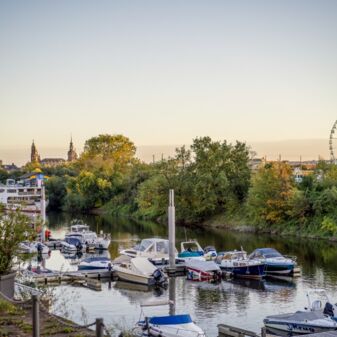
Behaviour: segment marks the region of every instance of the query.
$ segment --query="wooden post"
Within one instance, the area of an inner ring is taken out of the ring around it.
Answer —
[[[261,330],[261,337],[266,337],[266,327],[262,327]]]
[[[97,318],[96,321],[96,337],[104,337],[103,324],[103,318]]]
[[[37,295],[32,295],[32,299],[33,303],[32,308],[32,317],[33,333],[33,337],[40,337],[40,324],[39,305],[39,296]]]

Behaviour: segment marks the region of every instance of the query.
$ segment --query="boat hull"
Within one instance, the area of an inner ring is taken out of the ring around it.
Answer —
[[[280,322],[267,322],[269,323],[265,323],[265,328],[266,327],[268,331],[278,334],[280,332],[287,333],[287,335],[292,334],[296,335],[301,334],[301,335],[305,334],[309,334],[325,332],[328,331],[337,330],[337,328],[320,326],[307,324],[305,323],[300,323]]]
[[[265,265],[263,264],[256,264],[258,265],[238,266],[232,266],[232,267],[220,265],[220,268],[224,271],[230,272],[233,276],[234,277],[240,278],[257,279],[261,279],[266,276],[265,271]]]
[[[117,268],[116,269],[116,273],[118,277],[118,279],[129,282],[146,285],[148,286],[153,284],[154,282],[155,281],[151,282],[152,278],[147,276],[133,273],[127,272],[129,271],[124,271]]]
[[[281,275],[286,276],[293,275],[294,269],[294,264],[285,264],[279,263],[281,264],[272,263],[268,263],[267,261],[266,265],[266,269],[265,270],[266,274],[275,275]]]

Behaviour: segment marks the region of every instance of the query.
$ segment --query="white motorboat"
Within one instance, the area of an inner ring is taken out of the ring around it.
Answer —
[[[158,265],[167,264],[169,259],[169,241],[164,239],[154,238],[147,239],[143,239],[140,244],[132,248],[123,250],[119,254],[128,256],[132,258],[139,257],[144,257],[149,259],[153,264]],[[178,252],[176,250],[176,257]]]
[[[181,315],[160,316],[144,317],[144,320],[140,320],[137,324],[133,332],[135,335],[140,336],[148,337],[152,336],[157,337],[205,337],[204,331],[197,325],[193,321],[189,314],[179,314]],[[157,302],[141,304],[141,308],[149,306],[154,306],[171,304],[167,301],[163,302]]]
[[[137,257],[130,260],[131,261],[124,262],[118,265],[114,265],[114,269],[118,277],[118,279],[131,282],[147,285],[156,285],[161,286],[167,284],[167,278],[162,271],[154,266],[147,258],[143,257]]]
[[[82,250],[85,251],[87,246],[84,244],[82,244],[82,242],[78,237],[74,237],[71,236],[67,237],[66,236],[65,240],[60,242],[62,251],[66,253],[73,252],[81,252]]]
[[[94,249],[107,250],[111,242],[111,239],[107,236],[109,235],[100,236],[96,236],[98,235],[94,232],[90,230],[89,226],[85,224],[80,222],[71,226],[70,230],[66,235],[65,237],[73,237],[78,239],[81,241],[82,245],[86,245],[86,247],[93,247]]]
[[[36,241],[32,242],[28,241],[24,241],[19,244],[19,248],[20,252],[25,253],[32,253],[49,254],[50,252],[50,251],[49,247],[48,247],[41,242]]]
[[[206,260],[214,260],[217,256],[217,252],[214,246],[208,246],[204,248],[204,256]]]
[[[217,282],[221,281],[222,273],[220,268],[218,264],[217,264],[213,261],[203,261],[195,259],[190,259],[186,261],[187,275],[187,279],[189,280],[196,281],[200,281]]]
[[[113,265],[111,260],[109,258],[105,257],[96,256],[94,257],[89,257],[84,259],[80,262],[78,266],[78,270],[88,270],[103,269],[107,269],[111,271],[113,269]]]
[[[189,259],[196,259],[205,261],[204,252],[199,243],[195,240],[191,240],[189,241],[181,242],[181,251],[178,255],[178,258],[185,260],[185,261]]]

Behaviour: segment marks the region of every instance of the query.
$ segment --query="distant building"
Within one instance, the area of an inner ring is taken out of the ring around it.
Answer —
[[[73,145],[73,143],[72,138],[71,138],[68,154],[68,161],[71,162],[77,160],[78,157],[75,149]]]
[[[10,172],[15,171],[19,169],[13,162],[12,164],[6,165],[0,165],[1,168],[8,172]]]
[[[40,161],[40,163],[41,165],[50,167],[54,167],[65,163],[66,161],[62,158],[45,158]]]
[[[31,161],[32,163],[36,163],[40,162],[40,155],[38,153],[37,149],[35,145],[34,140],[33,141],[31,147]]]
[[[39,163],[44,166],[51,167],[53,167],[64,164],[66,160],[62,158],[45,158],[41,160],[40,156],[37,150],[37,148],[33,139],[33,142],[31,146],[31,163]],[[67,156],[68,162],[76,161],[78,157],[75,149],[73,143],[72,138],[71,138],[69,147],[69,151],[67,152]]]

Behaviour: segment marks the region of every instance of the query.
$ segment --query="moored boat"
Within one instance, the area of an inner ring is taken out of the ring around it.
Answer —
[[[105,269],[112,270],[113,266],[112,261],[108,258],[106,257],[102,257],[97,256],[93,257],[89,257],[84,259],[80,262],[78,266],[78,270],[86,270]]]
[[[149,238],[147,239],[143,239],[140,244],[137,245],[132,248],[127,249],[120,251],[120,254],[128,256],[131,258],[139,257],[143,257],[147,258],[155,265],[160,265],[167,264],[169,259],[169,241],[164,239],[156,238]],[[177,257],[177,250],[176,255]]]
[[[49,247],[48,247],[41,242],[37,241],[29,242],[31,241],[24,241],[19,244],[19,248],[20,252],[25,253],[32,253],[49,254],[50,252],[50,251]]]
[[[248,259],[246,252],[242,250],[238,251],[237,250],[233,251],[230,251],[218,253],[218,255],[215,261],[219,264],[221,270],[231,273],[234,277],[256,279],[262,279],[265,275],[265,264],[258,260]]]
[[[273,248],[260,248],[255,250],[249,255],[250,259],[259,260],[265,263],[266,267],[265,272],[270,275],[276,275],[289,276],[293,275],[296,264],[295,260],[284,256],[275,249]]]
[[[181,251],[178,255],[178,258],[182,259],[186,261],[188,259],[194,259],[205,260],[204,255],[204,251],[196,240],[191,240],[189,241],[181,242]]]
[[[131,258],[130,260],[114,266],[118,279],[131,282],[147,285],[163,286],[167,284],[167,278],[163,272],[159,269],[154,266],[147,258],[141,257]]]
[[[285,332],[288,334],[310,334],[333,330],[337,330],[337,322],[330,317],[325,315],[322,311],[298,311],[297,312],[288,314],[284,314],[268,316],[264,319],[264,324],[268,331],[277,334],[280,332]]]
[[[144,320],[137,321],[136,327],[133,332],[136,336],[151,337],[149,336],[160,337],[205,337],[204,331],[194,322],[189,314],[178,314],[180,315],[158,316],[144,317]],[[161,303],[157,302],[149,303],[140,305],[142,308],[148,306],[168,305],[171,302],[165,301]]]
[[[221,277],[222,275],[220,267],[213,261],[203,261],[194,259],[190,259],[186,261],[187,275],[187,279],[189,280],[196,281],[200,281],[217,282],[221,281]]]

